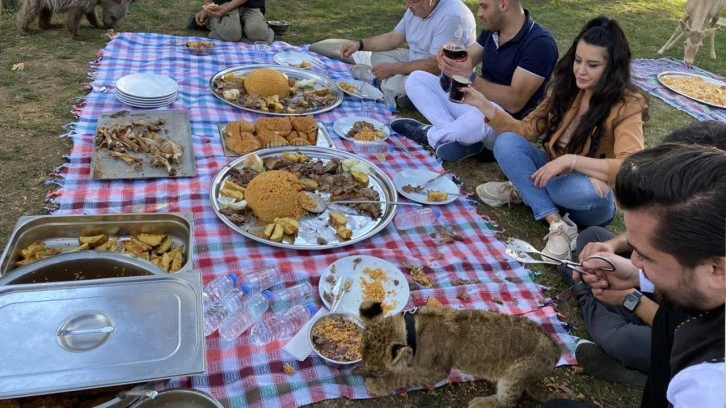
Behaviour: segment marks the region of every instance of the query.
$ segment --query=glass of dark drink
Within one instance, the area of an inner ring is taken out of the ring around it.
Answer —
[[[449,101],[456,103],[463,103],[465,95],[460,89],[470,86],[471,82],[469,78],[459,75],[453,75],[451,85],[449,96]]]
[[[466,48],[460,45],[456,44],[448,44],[443,47],[443,52],[446,57],[458,61],[465,61],[468,56],[468,52]]]

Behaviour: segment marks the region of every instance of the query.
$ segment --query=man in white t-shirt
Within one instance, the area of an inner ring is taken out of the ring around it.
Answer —
[[[443,46],[454,39],[457,33],[461,35],[461,42],[467,47],[476,41],[476,25],[473,13],[461,0],[406,0],[407,9],[403,17],[392,31],[371,37],[353,41],[336,39],[329,39],[311,45],[310,50],[332,58],[339,58],[348,62],[364,62],[367,55],[360,55],[362,51],[370,51],[370,61],[371,71],[383,92],[393,93],[397,98],[406,94],[404,84],[409,74],[417,69],[438,75],[440,71],[436,56]],[[402,47],[403,43],[408,43],[408,49]],[[412,107],[400,101],[407,108]]]

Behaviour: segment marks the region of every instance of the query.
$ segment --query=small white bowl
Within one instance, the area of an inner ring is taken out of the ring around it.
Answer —
[[[362,320],[358,317],[348,313],[336,312],[334,313],[330,313],[324,314],[314,319],[309,326],[308,333],[308,340],[313,352],[321,358],[325,363],[327,365],[338,368],[344,368],[351,367],[361,362],[362,359],[352,360],[354,361],[336,360],[328,357],[323,354],[317,349],[313,340],[313,331],[318,324],[325,319],[340,319],[354,323],[359,329],[362,334],[364,327]]]

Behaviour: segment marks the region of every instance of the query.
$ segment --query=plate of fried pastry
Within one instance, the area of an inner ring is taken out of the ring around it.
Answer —
[[[291,249],[312,250],[335,248],[356,243],[375,235],[391,221],[395,213],[395,206],[387,202],[397,201],[397,192],[388,176],[373,163],[348,152],[312,146],[287,146],[267,149],[240,157],[223,168],[214,178],[210,192],[213,209],[219,218],[232,229],[246,237],[265,244]],[[322,211],[313,197],[324,199],[328,204]],[[365,203],[335,203],[342,200],[366,200]]]
[[[253,112],[277,116],[289,116],[315,114],[328,111],[336,107],[342,102],[344,95],[343,91],[330,79],[308,70],[277,65],[260,64],[262,65],[247,65],[228,68],[217,73],[210,79],[210,86],[214,95],[226,103]]]
[[[240,156],[260,149],[289,146],[316,146],[328,148],[335,148],[326,128],[314,120],[312,115],[300,116],[271,117],[261,118],[255,121],[240,120],[218,125],[226,156]]]
[[[385,124],[375,119],[357,116],[349,116],[338,119],[334,122],[333,127],[334,131],[342,138],[351,141],[382,141],[387,139],[391,132]]]

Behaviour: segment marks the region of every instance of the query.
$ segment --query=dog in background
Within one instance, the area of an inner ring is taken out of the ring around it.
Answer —
[[[38,17],[38,24],[41,29],[51,29],[59,27],[50,23],[54,12],[67,12],[65,27],[75,40],[81,40],[85,37],[79,34],[79,25],[84,15],[92,26],[102,29],[109,29],[126,15],[128,6],[131,0],[24,0],[17,17],[17,28],[22,35],[30,34],[29,26]],[[101,6],[103,14],[103,26],[99,22],[95,13],[96,6]]]

